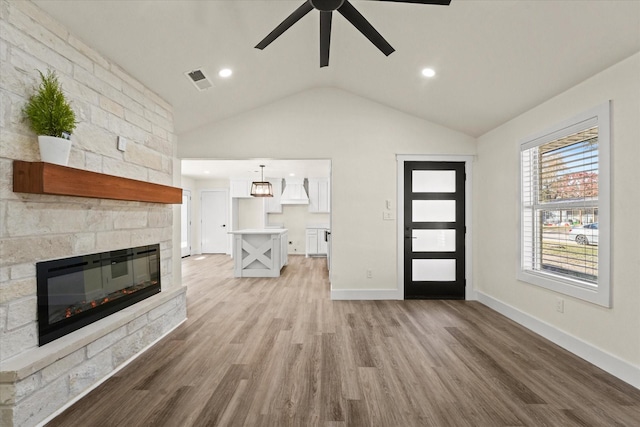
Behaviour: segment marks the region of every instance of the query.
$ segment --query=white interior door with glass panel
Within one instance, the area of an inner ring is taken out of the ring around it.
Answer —
[[[465,299],[465,162],[422,162],[405,162],[404,179],[404,290],[404,299]]]

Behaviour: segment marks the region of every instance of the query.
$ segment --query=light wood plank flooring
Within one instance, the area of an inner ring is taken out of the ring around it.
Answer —
[[[233,279],[231,261],[224,255],[185,258],[183,272],[188,289],[188,321],[124,369],[48,424],[53,426],[407,426],[640,426],[640,391],[554,345],[478,303],[458,301],[330,301],[325,260],[292,256],[280,279]]]

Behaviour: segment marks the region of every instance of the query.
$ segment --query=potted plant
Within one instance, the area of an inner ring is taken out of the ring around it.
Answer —
[[[44,162],[67,165],[71,146],[70,136],[77,124],[75,114],[64,94],[55,72],[48,69],[46,75],[39,71],[41,81],[36,93],[32,95],[23,110],[24,117],[29,121],[32,130],[38,135],[41,159]]]

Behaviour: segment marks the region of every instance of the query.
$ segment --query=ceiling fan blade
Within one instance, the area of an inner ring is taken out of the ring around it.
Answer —
[[[325,67],[329,65],[330,40],[331,40],[332,11],[320,11],[320,67]]]
[[[345,2],[336,10],[339,12],[366,37],[387,56],[396,51],[365,18],[351,4],[348,0],[343,1]]]
[[[294,24],[308,13],[314,9],[310,2],[306,1],[290,15],[270,33],[260,42],[254,47],[259,49],[263,50],[265,48]]]
[[[422,4],[439,5],[443,5],[447,6],[451,4],[451,0],[376,0],[379,1],[395,2],[410,3]]]

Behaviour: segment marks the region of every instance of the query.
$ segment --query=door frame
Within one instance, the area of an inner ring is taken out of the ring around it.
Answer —
[[[405,259],[404,254],[404,172],[405,162],[414,161],[437,162],[459,162],[465,164],[465,172],[466,176],[465,187],[465,225],[467,231],[465,237],[465,277],[466,281],[465,294],[465,300],[473,300],[477,299],[473,281],[472,268],[472,235],[472,180],[473,176],[472,171],[472,167],[474,156],[470,155],[401,155],[396,155],[397,165],[397,240],[397,275],[398,299],[404,300],[404,263]]]
[[[188,254],[184,255],[182,251],[182,239],[183,237],[181,232],[180,244],[181,258],[183,258],[187,256],[191,256],[192,252],[192,199],[191,190],[187,189],[183,189],[183,207],[184,205],[184,197],[187,196],[186,213],[186,218],[183,218],[181,208],[181,230],[182,232],[183,221],[187,221],[186,226],[186,236],[188,247]]]

